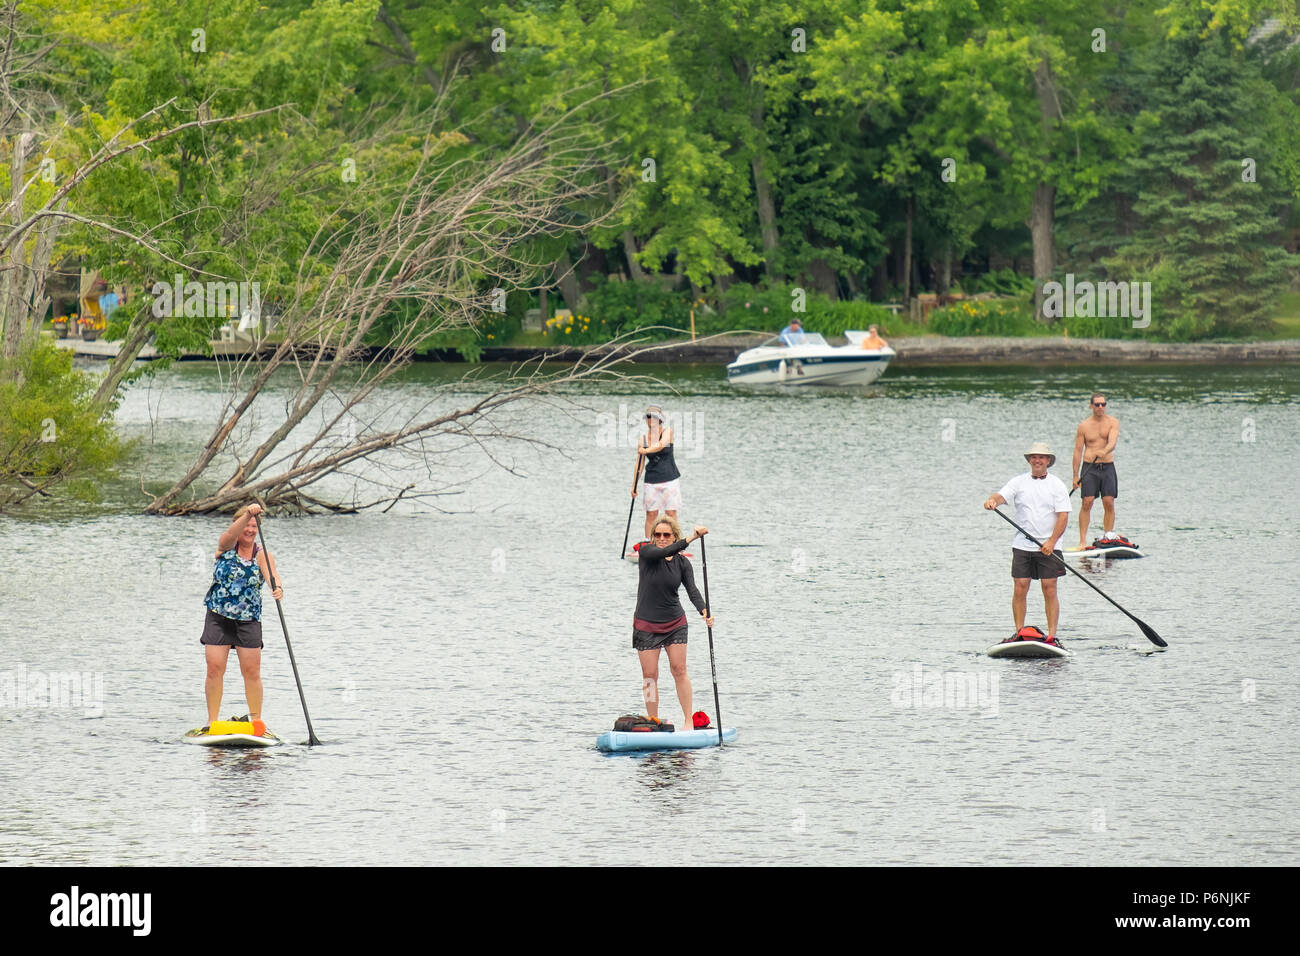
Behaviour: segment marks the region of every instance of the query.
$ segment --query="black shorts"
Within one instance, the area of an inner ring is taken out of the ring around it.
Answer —
[[[1049,557],[1038,551],[1029,552],[1013,547],[1012,574],[1013,579],[1029,578],[1033,580],[1057,578],[1066,574],[1063,556],[1059,550],[1053,552],[1053,556]]]
[[[675,630],[660,634],[634,628],[633,635],[633,648],[638,651],[655,650],[673,644],[687,644],[687,626],[683,625]]]
[[[238,648],[263,648],[261,621],[243,621],[226,618],[215,613],[211,609],[207,609],[204,627],[200,643],[204,645],[231,646]]]
[[[1117,479],[1114,462],[1084,464],[1080,488],[1081,496],[1085,498],[1102,496],[1114,498],[1118,496]]]

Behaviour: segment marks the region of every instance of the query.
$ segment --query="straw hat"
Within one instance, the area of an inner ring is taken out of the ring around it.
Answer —
[[[1048,467],[1052,467],[1055,463],[1056,457],[1050,450],[1047,444],[1043,442],[1034,442],[1029,451],[1025,453],[1024,457],[1028,460],[1031,455],[1045,455],[1049,457],[1049,462]]]

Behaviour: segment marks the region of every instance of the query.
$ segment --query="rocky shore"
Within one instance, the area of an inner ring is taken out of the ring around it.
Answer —
[[[1003,364],[1061,364],[1180,363],[1187,364],[1254,363],[1266,364],[1300,362],[1300,339],[1253,343],[1163,343],[1138,340],[1071,339],[1057,337],[1025,338],[969,337],[949,338],[933,336],[890,339],[890,344],[898,353],[891,365],[900,366]],[[742,351],[762,343],[770,336],[737,336],[701,342],[670,342],[657,344],[653,350],[638,356],[638,361],[656,363],[683,363],[726,364]],[[555,361],[573,361],[579,357],[579,349],[556,347],[515,348],[505,347],[484,349],[483,361],[522,361],[543,356]],[[597,354],[633,350],[626,346],[597,348]]]
[[[1016,338],[926,336],[889,339],[898,354],[890,365],[906,367],[995,364],[1005,365],[1163,363],[1188,364],[1265,364],[1300,363],[1300,339],[1250,343],[1163,343],[1140,340],[1071,339],[1056,337]],[[695,342],[685,341],[594,347],[594,355],[637,352],[636,362],[672,364],[687,363],[726,365],[740,353],[772,338],[738,333]],[[542,358],[556,362],[576,361],[582,354],[578,348],[559,346],[484,348],[481,358],[487,362],[519,362]],[[56,340],[56,344],[86,358],[108,359],[116,355],[119,342]],[[213,343],[215,357],[234,358],[252,354],[259,348],[249,343]],[[419,355],[416,360],[462,361],[456,350],[447,349]],[[147,360],[156,356],[148,346],[139,358]],[[186,359],[203,360],[209,357],[195,354]]]

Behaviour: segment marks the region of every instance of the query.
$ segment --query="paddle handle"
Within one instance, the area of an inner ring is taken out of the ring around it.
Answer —
[[[288,632],[287,625],[280,599],[276,598],[275,602],[290,659],[291,665],[309,733],[308,746],[315,746],[321,743],[314,733],[297,667]],[[278,589],[278,583],[272,566],[271,555],[265,541],[263,526],[259,517],[254,516],[263,551],[266,555],[267,569],[271,579],[272,591]]]
[[[709,644],[711,672],[715,702],[715,712],[717,721],[718,739],[719,747],[723,746],[723,725],[721,715],[717,680],[712,627],[706,624]],[[699,539],[701,551],[701,560],[704,583],[704,593],[706,604],[706,614],[711,615],[712,606],[709,595],[707,568],[707,562],[704,537],[702,535]]]

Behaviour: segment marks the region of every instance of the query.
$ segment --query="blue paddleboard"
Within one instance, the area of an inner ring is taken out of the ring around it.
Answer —
[[[671,733],[606,731],[598,736],[596,743],[598,749],[605,752],[650,751],[705,748],[718,745],[720,735],[715,727],[700,730],[676,731]],[[737,728],[723,728],[722,737],[725,742],[733,741],[737,735]]]

